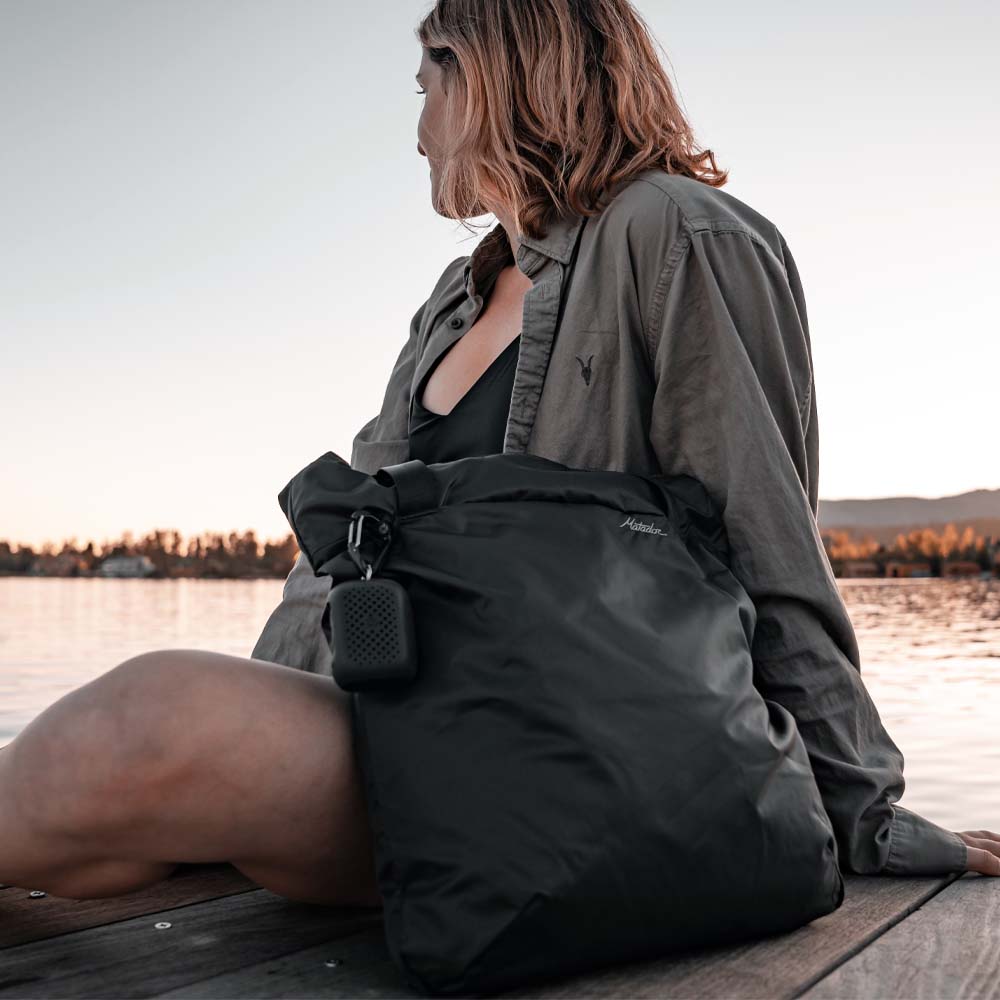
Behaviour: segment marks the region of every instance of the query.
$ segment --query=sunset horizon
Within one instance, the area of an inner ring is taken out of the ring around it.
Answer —
[[[412,35],[422,4],[393,0],[376,24],[362,9],[307,2],[290,18],[275,5],[253,3],[237,18],[225,6],[60,4],[58,17],[41,16],[30,4],[8,6],[1,78],[13,132],[0,198],[10,252],[0,275],[0,321],[7,347],[0,412],[8,428],[8,486],[0,500],[0,532],[32,545],[72,536],[94,538],[167,525],[188,535],[243,524],[272,539],[287,531],[276,494],[297,471],[329,449],[347,458],[356,431],[377,413],[411,318],[449,261],[471,252],[494,218],[478,217],[474,235],[432,210],[426,160],[417,150],[419,44]],[[699,139],[731,173],[723,190],[763,213],[785,236],[802,278],[812,345],[819,427],[819,491],[824,498],[939,497],[998,487],[992,383],[1000,366],[1000,339],[982,333],[1000,309],[991,241],[1000,205],[969,180],[958,156],[926,155],[928,117],[948,121],[948,145],[997,159],[1000,141],[990,122],[998,69],[968,10],[949,22],[962,44],[942,47],[936,8],[922,3],[907,8],[905,38],[890,38],[862,6],[830,12],[764,7],[755,13],[754,45],[745,44],[742,7],[724,3],[712,33],[693,8],[639,2]],[[820,72],[819,39],[831,67],[850,44],[851,74]],[[380,71],[371,73],[371,48],[378,50]]]

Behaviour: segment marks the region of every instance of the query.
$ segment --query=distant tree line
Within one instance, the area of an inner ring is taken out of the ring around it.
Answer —
[[[124,532],[119,539],[97,546],[91,541],[81,548],[74,537],[62,543],[60,548],[49,542],[37,549],[29,545],[15,545],[0,539],[0,575],[17,574],[55,576],[96,576],[105,559],[122,556],[147,557],[154,567],[153,577],[236,578],[286,577],[299,552],[293,533],[278,541],[259,542],[252,530],[242,533],[203,533],[185,540],[179,532],[155,530],[135,540],[130,532]]]
[[[898,533],[892,545],[887,546],[870,537],[854,540],[849,530],[830,529],[820,533],[834,572],[838,575],[847,561],[866,561],[874,563],[884,573],[887,563],[926,563],[931,576],[941,576],[949,563],[976,564],[982,572],[1000,573],[1000,539],[979,535],[968,525],[960,534],[954,524],[949,523],[939,532],[931,528],[916,529],[906,533]]]
[[[126,531],[120,539],[97,546],[91,541],[81,548],[73,537],[57,548],[50,542],[36,549],[29,545],[15,545],[0,539],[0,575],[97,576],[103,560],[121,556],[147,557],[153,567],[152,577],[234,578],[239,579],[287,577],[300,550],[292,533],[277,541],[259,542],[252,530],[242,533],[204,533],[185,540],[179,532],[155,530],[136,540]],[[869,561],[884,575],[887,563],[926,563],[931,576],[939,576],[948,563],[960,562],[1000,574],[1000,539],[977,535],[970,526],[961,533],[950,523],[939,532],[928,527],[898,534],[891,547],[867,537],[856,541],[848,530],[829,529],[820,534],[834,573],[839,576],[848,562]]]

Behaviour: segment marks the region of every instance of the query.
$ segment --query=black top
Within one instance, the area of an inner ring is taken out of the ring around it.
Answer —
[[[437,414],[425,408],[420,401],[426,382],[447,351],[435,363],[434,367],[426,374],[413,399],[413,416],[409,433],[410,459],[419,459],[428,464],[502,452],[520,340],[520,333],[490,365],[447,414]]]

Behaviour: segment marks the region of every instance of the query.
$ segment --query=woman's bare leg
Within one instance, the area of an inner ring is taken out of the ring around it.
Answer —
[[[135,657],[55,701],[0,751],[0,882],[74,898],[93,898],[130,892],[165,878],[178,863],[228,861],[264,887],[293,899],[343,905],[381,905],[375,882],[371,834],[352,744],[347,695],[329,678],[266,662],[195,650],[163,650]]]

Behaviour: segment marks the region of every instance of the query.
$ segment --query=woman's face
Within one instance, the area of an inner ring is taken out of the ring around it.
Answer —
[[[420,154],[428,158],[432,191],[432,202],[437,208],[437,185],[440,174],[440,156],[447,137],[445,115],[445,93],[443,85],[443,74],[441,66],[430,59],[427,49],[422,47],[422,56],[417,75],[417,82],[425,92],[417,129],[418,142],[417,147]]]
[[[427,49],[422,47],[422,56],[417,75],[417,81],[425,93],[417,130],[418,141],[417,148],[419,153],[428,159],[430,171],[432,205],[437,213],[447,217],[452,217],[440,209],[438,193],[443,158],[447,147],[447,142],[452,136],[448,110],[446,104],[445,75],[441,65],[431,60]],[[487,205],[473,201],[470,195],[464,204],[459,193],[463,217],[475,217],[494,210]],[[452,110],[450,114],[460,114],[461,110]],[[455,108],[462,107],[456,103]]]

